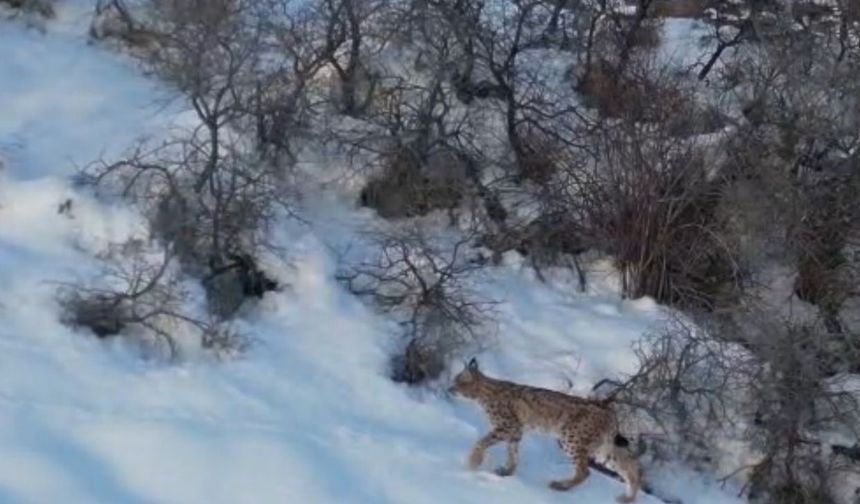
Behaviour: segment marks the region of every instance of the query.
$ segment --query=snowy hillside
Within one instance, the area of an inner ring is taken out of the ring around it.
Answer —
[[[181,119],[187,106],[161,83],[148,78],[123,56],[87,41],[91,4],[83,0],[62,2],[43,34],[16,19],[0,23],[0,284],[0,503],[342,503],[346,504],[535,503],[610,503],[622,488],[620,483],[597,473],[570,493],[554,493],[545,483],[568,472],[570,466],[552,439],[534,435],[524,440],[521,471],[506,480],[491,474],[492,464],[475,474],[465,468],[466,451],[487,427],[474,405],[434,391],[418,392],[387,377],[388,360],[396,339],[393,323],[347,292],[335,279],[337,248],[356,241],[359,228],[380,223],[368,210],[358,211],[333,188],[308,196],[302,211],[305,222],[283,222],[275,236],[285,249],[284,258],[270,257],[265,267],[287,287],[266,297],[238,321],[239,330],[253,338],[250,350],[240,358],[221,362],[195,355],[176,363],[142,359],[135,349],[116,340],[103,341],[63,325],[55,296],[57,282],[91,278],[99,271],[93,254],[127,237],[147,235],[141,218],[121,202],[100,201],[71,183],[76,167],[119,153],[137,137],[156,133]],[[486,271],[483,288],[497,300],[495,335],[477,357],[490,375],[586,395],[597,380],[634,371],[633,342],[660,321],[665,311],[649,299],[621,302],[611,268],[598,261],[590,266],[607,271],[582,294],[572,294],[566,275],[558,272],[556,282],[542,283],[510,253],[501,266]],[[661,495],[689,504],[732,503],[736,492],[685,469],[674,467],[646,471],[645,481]],[[57,210],[69,197],[74,201],[68,213]],[[661,502],[643,493],[639,503]]]

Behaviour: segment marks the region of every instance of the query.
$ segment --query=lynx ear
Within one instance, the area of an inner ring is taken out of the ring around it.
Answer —
[[[467,367],[469,371],[478,371],[478,363],[476,359],[472,358],[468,363]]]

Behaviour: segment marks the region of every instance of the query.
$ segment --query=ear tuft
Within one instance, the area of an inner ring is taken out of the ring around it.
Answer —
[[[474,357],[469,361],[467,366],[470,371],[478,371],[478,363],[477,361]]]

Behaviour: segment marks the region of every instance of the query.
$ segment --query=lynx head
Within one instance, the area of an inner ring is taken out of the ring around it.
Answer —
[[[479,369],[476,359],[472,358],[465,366],[464,369],[457,374],[454,379],[453,385],[449,388],[449,392],[467,397],[475,397],[480,387],[480,383],[483,375]]]

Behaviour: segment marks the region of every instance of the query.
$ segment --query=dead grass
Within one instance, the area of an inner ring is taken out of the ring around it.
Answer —
[[[699,18],[703,16],[704,12],[712,3],[710,0],[659,0],[652,6],[651,15],[657,18]]]
[[[381,176],[370,180],[361,193],[361,205],[376,209],[381,216],[387,218],[398,218],[420,216],[439,209],[452,209],[459,204],[463,196],[464,182],[457,177],[449,174],[440,174],[430,161],[423,163],[414,152],[407,148],[401,148],[394,151],[384,160],[385,168]]]
[[[659,80],[654,82],[645,72],[631,71],[629,75],[617,76],[609,63],[597,63],[587,75],[580,79],[576,89],[583,95],[586,105],[597,109],[602,116],[614,118],[627,117],[650,122],[660,122],[679,118],[678,111],[689,109],[692,105],[687,97],[669,81]]]
[[[662,36],[661,26],[652,20],[646,20],[635,32],[633,35],[632,42],[633,47],[643,49],[650,50],[658,48],[661,42]]]
[[[561,150],[547,136],[535,131],[526,131],[522,138],[526,154],[519,161],[519,178],[532,181],[538,184],[544,184],[549,182],[556,171],[558,162],[555,153]]]

